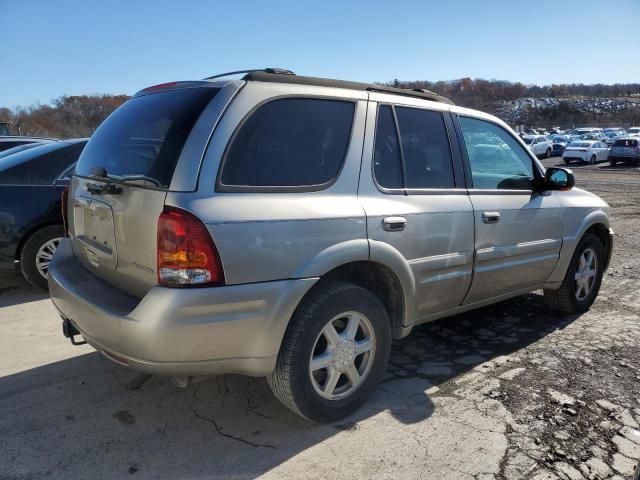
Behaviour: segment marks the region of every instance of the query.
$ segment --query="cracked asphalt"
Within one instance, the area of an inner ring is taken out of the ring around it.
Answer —
[[[561,317],[545,311],[540,291],[473,312],[418,327],[407,339],[395,343],[387,375],[372,399],[355,415],[333,425],[314,425],[294,415],[272,397],[264,380],[221,375],[180,390],[161,377],[142,383],[138,376],[104,359],[87,346],[73,347],[61,336],[59,320],[47,296],[29,287],[14,273],[0,275],[0,479],[226,478],[373,478],[490,480],[511,479],[630,479],[640,458],[640,257],[637,246],[640,235],[640,170],[630,167],[572,165],[578,184],[604,197],[611,206],[617,245],[611,267],[605,277],[600,295],[590,312],[578,317]],[[548,159],[546,165],[556,165],[559,159]]]

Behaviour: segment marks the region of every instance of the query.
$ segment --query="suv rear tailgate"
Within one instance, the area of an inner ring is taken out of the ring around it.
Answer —
[[[183,149],[191,156],[201,157],[206,146],[207,135],[200,142],[199,148],[188,150],[185,146],[198,119],[220,89],[208,84],[181,82],[182,87],[165,90],[154,88],[133,97],[115,111],[95,132],[79,160],[71,187],[69,201],[69,229],[74,254],[89,271],[116,287],[141,297],[157,284],[157,226],[174,173]]]

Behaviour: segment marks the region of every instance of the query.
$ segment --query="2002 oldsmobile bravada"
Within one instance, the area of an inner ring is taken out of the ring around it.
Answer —
[[[242,79],[171,82],[142,90],[118,109],[97,130],[83,152],[69,190],[66,211],[68,234],[58,249],[49,271],[50,291],[68,337],[79,334],[109,359],[139,371],[174,377],[183,384],[195,376],[229,372],[266,377],[273,392],[286,406],[314,422],[334,421],[356,410],[376,387],[386,367],[392,339],[407,336],[413,326],[542,288],[549,303],[564,314],[587,311],[596,296],[613,247],[606,202],[576,187],[570,170],[543,167],[507,125],[491,115],[459,107],[433,93],[298,76],[284,70],[249,71]]]

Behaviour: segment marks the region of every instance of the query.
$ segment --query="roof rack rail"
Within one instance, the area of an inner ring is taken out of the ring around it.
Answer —
[[[273,67],[267,67],[269,68],[240,70],[218,74],[204,78],[203,80],[208,80],[225,77],[233,75],[242,74],[246,74],[256,72],[260,72],[276,74],[289,75],[296,75],[291,70]]]

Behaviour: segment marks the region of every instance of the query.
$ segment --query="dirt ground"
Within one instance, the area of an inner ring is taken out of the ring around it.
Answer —
[[[630,479],[640,457],[640,238],[640,169],[602,164],[593,166],[573,165],[578,185],[599,194],[611,205],[616,244],[613,260],[596,303],[588,313],[578,317],[563,317],[547,313],[538,292],[483,309],[416,328],[408,338],[395,344],[388,372],[376,394],[357,414],[337,424],[323,426],[307,423],[280,405],[271,395],[264,380],[228,375],[178,389],[162,378],[153,378],[139,386],[134,375],[102,358],[89,347],[73,347],[61,336],[59,320],[49,300],[13,274],[0,276],[0,479],[125,478],[307,478],[495,479]],[[559,164],[557,157],[544,161],[548,166]]]

